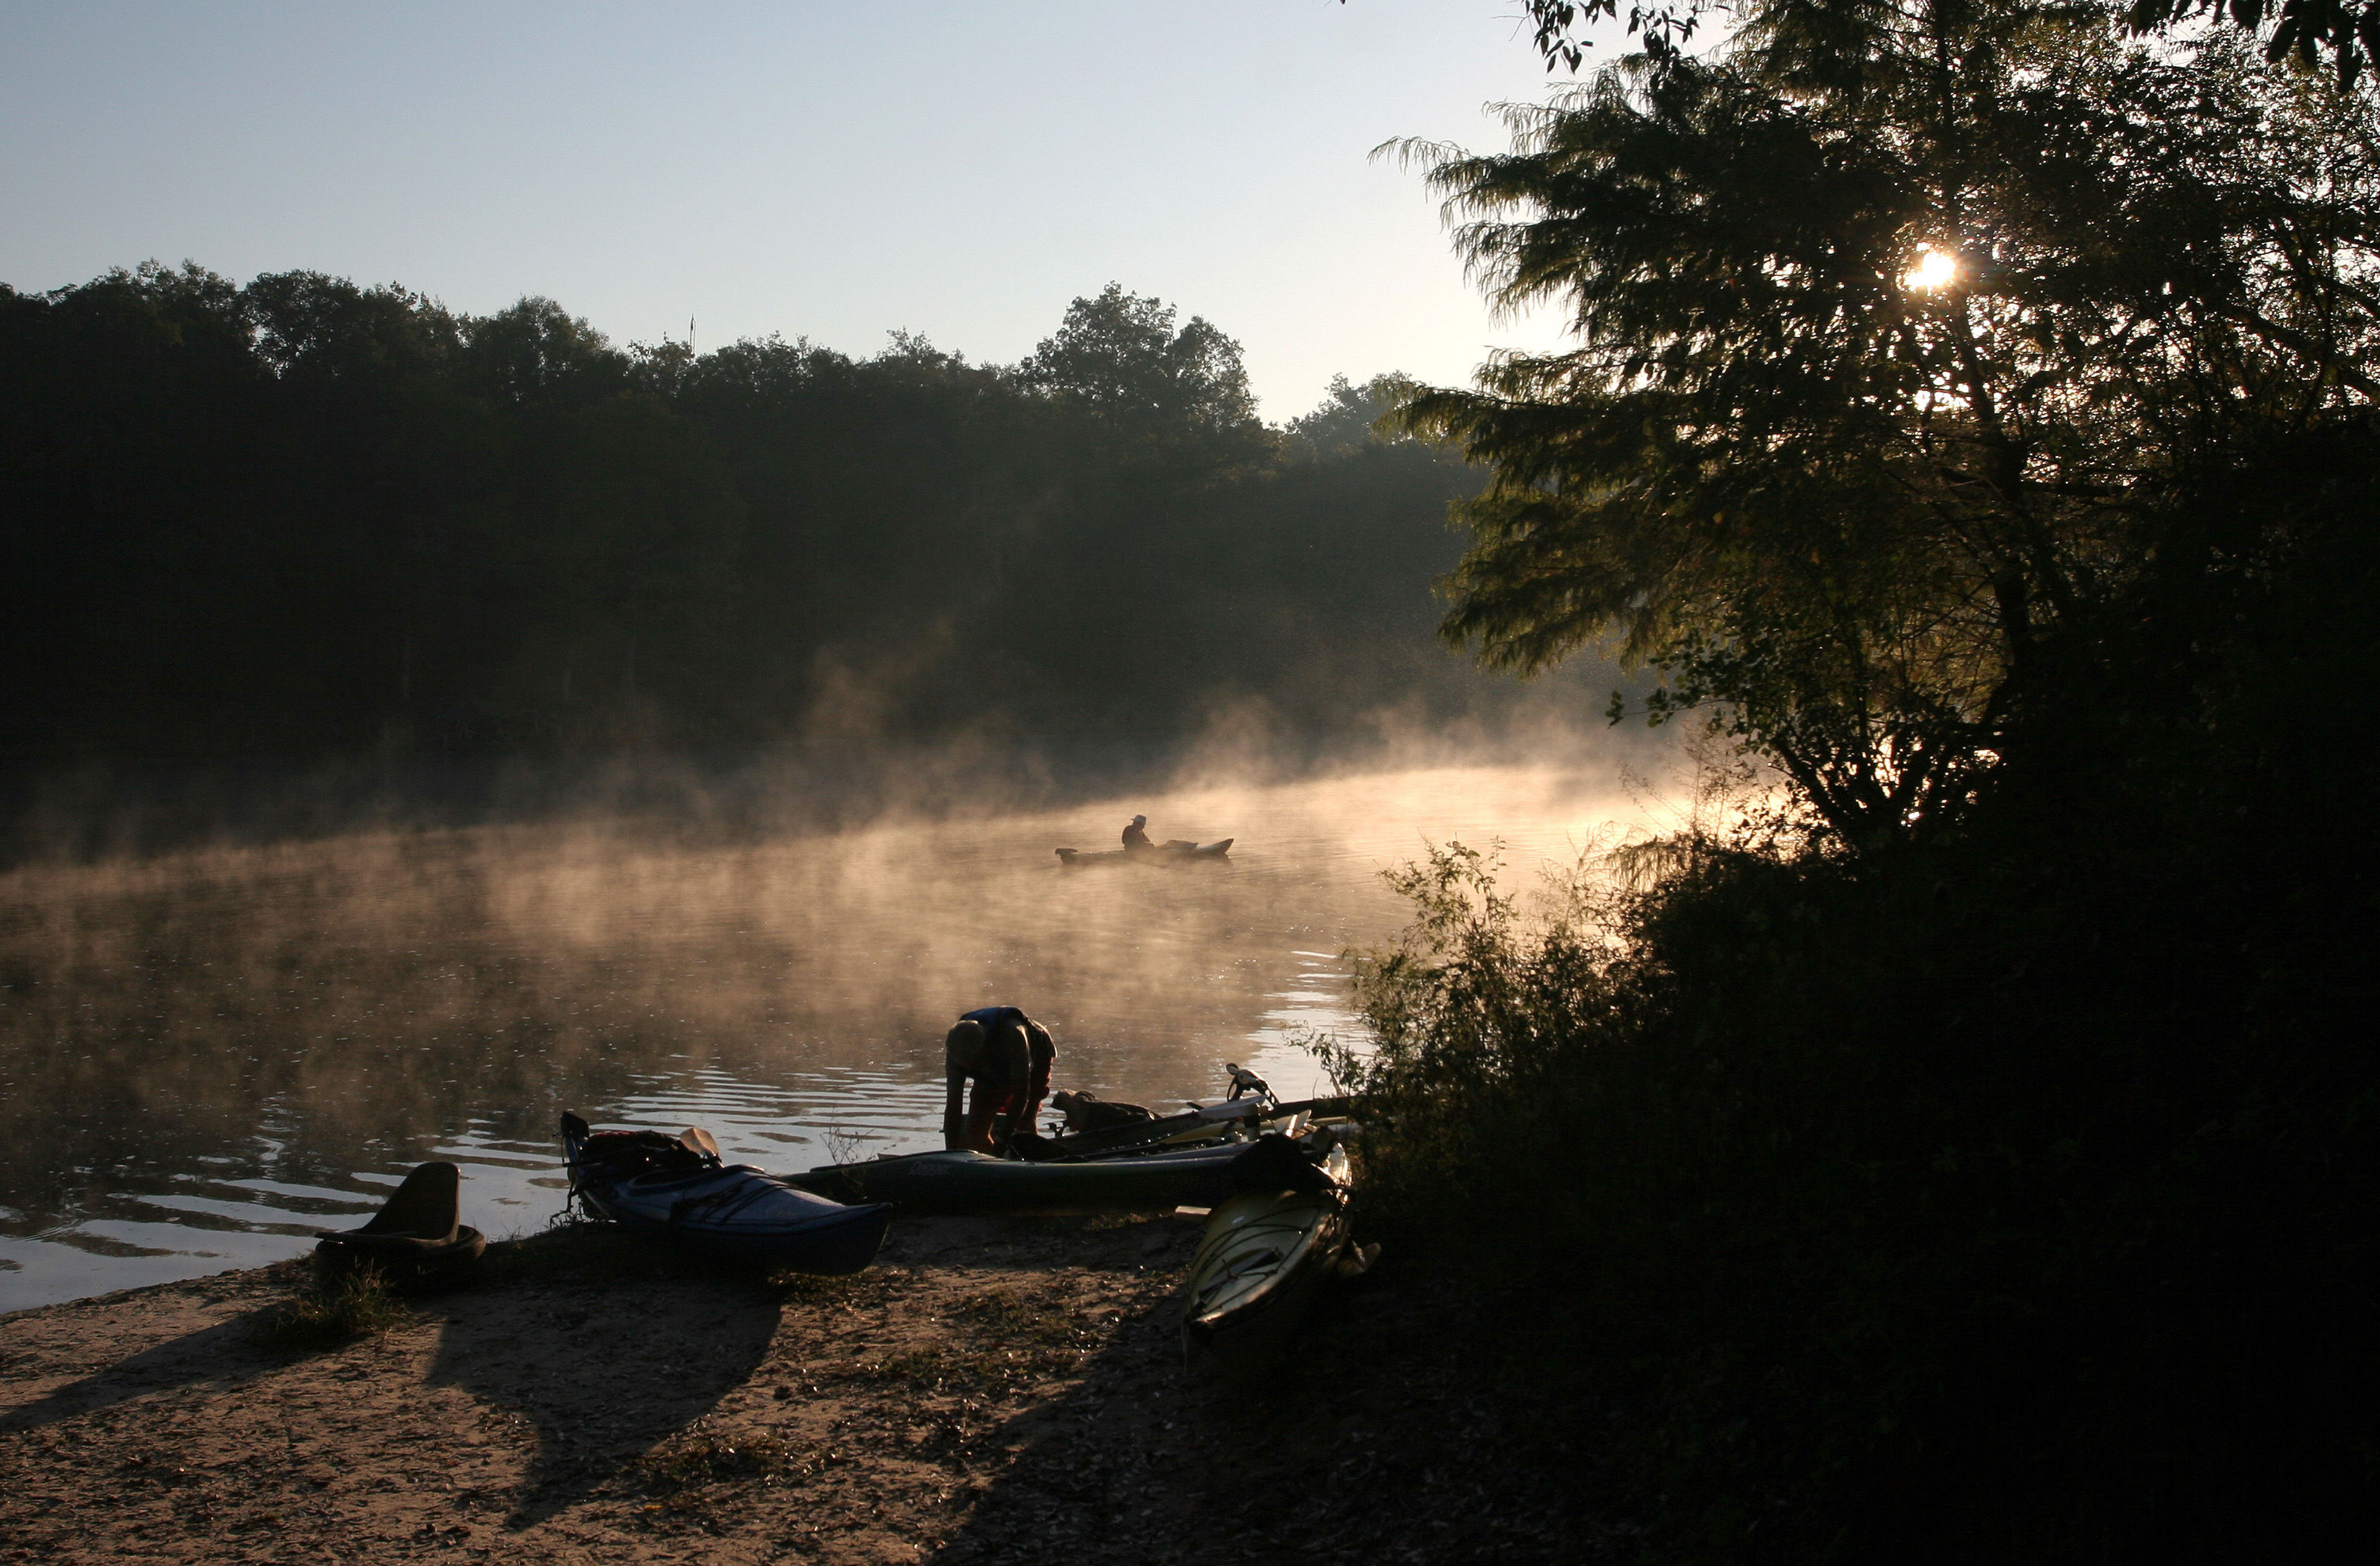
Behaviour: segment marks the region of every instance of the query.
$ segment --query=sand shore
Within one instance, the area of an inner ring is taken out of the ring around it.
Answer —
[[[409,1301],[410,1319],[378,1335],[317,1350],[275,1340],[273,1313],[307,1278],[303,1261],[101,1296],[0,1317],[0,1559],[54,1562],[398,1560],[821,1562],[1553,1560],[1583,1548],[1559,1495],[1520,1481],[1503,1446],[1493,1394],[1452,1367],[1425,1281],[1369,1281],[1330,1296],[1277,1382],[1253,1393],[1210,1387],[1184,1373],[1178,1347],[1178,1285],[1199,1231],[1191,1218],[1123,1220],[913,1220],[897,1224],[878,1266],[853,1280],[756,1280],[699,1270],[666,1251],[589,1229],[497,1246],[474,1288]]]

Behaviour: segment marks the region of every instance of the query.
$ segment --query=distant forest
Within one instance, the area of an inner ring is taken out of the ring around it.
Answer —
[[[1510,697],[1437,643],[1430,585],[1461,553],[1445,510],[1479,487],[1473,470],[1439,449],[1372,432],[1387,382],[1337,383],[1317,411],[1275,428],[1258,420],[1236,344],[1213,325],[1115,286],[1080,300],[1024,363],[987,367],[900,332],[870,359],[771,336],[698,356],[680,344],[623,348],[543,297],[476,318],[409,291],[295,271],[237,284],[199,268],[149,265],[42,295],[0,286],[0,504],[7,551],[0,759],[14,764],[356,755],[474,756],[736,748],[790,739],[926,742],[958,732],[1039,738],[1160,738],[1194,732],[1220,704],[1258,698],[1282,726],[1329,732],[1388,704],[1425,721]]]

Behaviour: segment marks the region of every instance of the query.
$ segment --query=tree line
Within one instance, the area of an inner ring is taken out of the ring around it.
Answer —
[[[698,356],[681,344],[621,348],[546,298],[473,317],[405,289],[293,271],[237,284],[199,267],[147,265],[45,294],[0,288],[0,514],[8,542],[0,755],[11,759],[569,753],[636,747],[719,751],[792,738],[928,740],[963,730],[999,736],[1148,737],[1181,734],[1220,701],[1260,698],[1285,725],[1329,730],[1385,701],[1443,711],[1477,703],[1489,685],[1433,648],[1428,585],[1458,553],[1444,511],[1476,483],[1458,458],[1373,430],[1387,382],[1337,383],[1315,412],[1274,428],[1257,419],[1238,346],[1215,325],[1114,285],[1080,300],[1024,363],[980,366],[904,333],[869,358],[771,336]]]

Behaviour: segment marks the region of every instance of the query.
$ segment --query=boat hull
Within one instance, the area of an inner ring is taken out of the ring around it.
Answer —
[[[1057,1215],[1110,1210],[1161,1211],[1183,1206],[1210,1207],[1234,1191],[1252,1144],[1227,1145],[1099,1160],[1037,1162],[998,1159],[966,1150],[932,1152],[818,1169],[790,1179],[802,1189],[840,1199],[888,1202],[915,1212],[999,1215]]]
[[[686,1251],[712,1259],[754,1268],[833,1277],[856,1273],[872,1264],[888,1230],[892,1209],[883,1204],[840,1205],[838,1212],[795,1224],[768,1227],[673,1220],[665,1210],[658,1212],[631,1201],[604,1202],[587,1197],[589,1209],[627,1230],[670,1240]]]
[[[1332,1177],[1316,1189],[1259,1189],[1244,1192],[1215,1207],[1191,1268],[1182,1330],[1186,1358],[1194,1368],[1241,1382],[1261,1377],[1278,1358],[1340,1263],[1349,1237],[1345,1156],[1335,1151],[1324,1171]]]
[[[589,1213],[626,1230],[669,1240],[692,1254],[744,1267],[832,1276],[859,1272],[872,1263],[889,1226],[892,1209],[883,1203],[844,1204],[796,1187],[748,1165],[723,1165],[685,1173],[625,1179],[608,1178],[581,1156],[585,1139],[565,1133],[565,1158],[577,1198]]]
[[[1250,1098],[1198,1105],[1180,1112],[1095,1132],[1073,1133],[1047,1139],[1028,1157],[1046,1160],[1105,1158],[1169,1144],[1219,1138],[1242,1129],[1275,1128],[1304,1114],[1306,1124],[1344,1120],[1352,1111],[1352,1100],[1342,1097],[1281,1102]]]
[[[1100,851],[1085,851],[1061,847],[1054,851],[1064,868],[1081,868],[1129,863],[1159,866],[1227,858],[1234,839],[1226,839],[1208,844],[1172,843],[1146,849],[1118,849]]]

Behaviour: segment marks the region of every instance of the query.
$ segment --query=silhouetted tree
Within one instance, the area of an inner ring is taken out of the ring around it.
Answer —
[[[465,327],[466,362],[474,383],[486,396],[515,403],[591,400],[624,387],[629,361],[583,319],[571,317],[550,298],[528,297],[493,315],[470,321]]]
[[[1020,381],[1085,411],[1121,439],[1152,453],[1245,462],[1261,455],[1263,441],[1238,344],[1200,316],[1177,328],[1175,309],[1155,298],[1132,295],[1112,282],[1096,297],[1075,298],[1057,332],[1017,368]]]
[[[2380,0],[2134,0],[2122,14],[2135,33],[2159,32],[2199,15],[2262,38],[2268,60],[2294,57],[2309,64],[2328,54],[2342,85],[2351,84],[2366,67],[2380,62]],[[1560,65],[1577,71],[1593,43],[1580,35],[1586,27],[1620,17],[1619,0],[1527,0],[1525,10],[1535,45],[1551,69]],[[1631,4],[1627,29],[1654,55],[1674,52],[1694,37],[1706,12],[1728,14],[1738,8],[1727,0],[1671,0],[1663,4]],[[1876,0],[1803,0],[1802,8],[1814,30],[1824,30],[1836,13],[1876,13]],[[2044,15],[2054,14],[2059,7],[2040,4],[2028,8]]]
[[[1783,766],[1825,823],[1852,842],[1924,823],[1968,795],[1977,771],[2004,757],[2037,645],[2090,614],[2170,543],[2162,504],[2189,471],[2240,440],[2371,402],[2380,328],[2380,154],[2371,91],[2253,62],[2228,36],[2154,51],[2119,43],[2104,11],[2058,16],[1947,3],[1898,11],[1779,5],[1746,7],[1727,47],[1712,57],[1635,55],[1550,107],[1512,110],[1516,150],[1486,157],[1409,144],[1466,225],[1459,243],[1500,305],[1564,307],[1580,346],[1491,361],[1475,390],[1421,393],[1404,410],[1411,429],[1462,441],[1496,478],[1465,514],[1475,532],[1445,630],[1499,666],[1535,671],[1607,636],[1672,678],[1655,709],[1712,701]]]
[[[1412,438],[1400,428],[1382,424],[1396,408],[1408,382],[1399,374],[1381,374],[1357,387],[1342,374],[1334,376],[1322,401],[1313,411],[1287,421],[1282,430],[1293,450],[1317,457],[1346,455],[1378,443],[1393,443]]]

